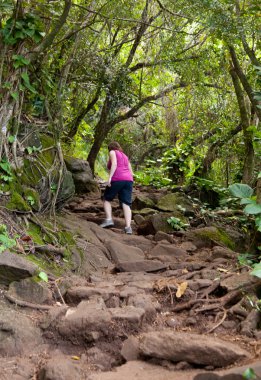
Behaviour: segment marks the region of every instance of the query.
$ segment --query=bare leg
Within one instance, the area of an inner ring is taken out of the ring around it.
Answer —
[[[123,203],[122,204],[124,216],[126,227],[130,227],[131,225],[132,212],[130,206],[127,205]]]
[[[104,209],[106,217],[107,220],[111,220],[112,218],[112,207],[110,202],[105,200],[103,205],[104,207]]]

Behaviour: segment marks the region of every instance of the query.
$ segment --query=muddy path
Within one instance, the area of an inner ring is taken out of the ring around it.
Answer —
[[[48,286],[44,290],[30,286],[27,278],[19,280],[18,285],[3,286],[0,295],[0,380],[30,380],[84,380],[153,379],[157,380],[192,379],[202,374],[223,376],[228,373],[241,374],[249,367],[254,368],[256,375],[261,377],[261,348],[260,313],[254,305],[261,283],[249,273],[249,269],[238,265],[238,253],[212,238],[207,240],[192,239],[188,233],[176,232],[150,231],[147,224],[133,223],[133,235],[124,235],[122,213],[116,201],[113,205],[115,218],[115,227],[109,230],[98,227],[103,218],[102,203],[98,195],[74,198],[59,218],[65,230],[73,232],[83,256],[73,251],[74,268],[61,277],[50,273]],[[137,211],[134,219],[139,222],[141,214]],[[12,264],[3,263],[7,271]],[[154,191],[153,198],[163,195]],[[213,226],[200,226],[198,228],[213,228]],[[16,266],[23,267],[24,263],[20,262]]]

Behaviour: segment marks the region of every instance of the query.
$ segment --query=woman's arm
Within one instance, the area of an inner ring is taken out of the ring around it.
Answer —
[[[128,166],[130,171],[133,177],[133,175],[134,175],[131,164],[129,163],[131,162],[128,162]]]
[[[116,170],[117,166],[117,159],[116,154],[114,150],[111,150],[109,153],[109,155],[111,163],[110,173],[109,174],[108,185],[109,187],[111,183],[111,179]]]

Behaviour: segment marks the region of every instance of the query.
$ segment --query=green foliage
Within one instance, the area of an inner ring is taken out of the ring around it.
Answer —
[[[231,194],[238,198],[240,198],[240,204],[245,205],[246,205],[243,210],[246,215],[254,216],[255,224],[257,231],[261,231],[261,205],[257,204],[256,200],[253,196],[252,198],[253,193],[253,189],[247,185],[245,184],[234,184],[228,187]]]
[[[248,380],[252,380],[257,379],[257,377],[254,370],[253,369],[249,367],[250,368],[248,368],[244,371],[243,375],[242,375],[244,379]]]
[[[4,43],[8,45],[14,45],[23,40],[30,39],[36,43],[40,42],[44,34],[43,33],[41,24],[40,20],[36,15],[27,13],[23,17],[17,20],[10,18],[6,21],[4,28],[0,32],[2,35]]]
[[[250,198],[253,194],[253,189],[249,186],[245,184],[240,184],[234,184],[229,186],[229,190],[231,193],[233,195],[238,198],[242,198],[242,199],[246,198]]]
[[[175,217],[171,216],[173,217],[168,218],[167,220],[168,224],[170,224],[173,229],[178,231],[182,231],[188,227],[189,227],[189,224],[186,224],[182,222],[179,218]]]
[[[158,188],[166,187],[170,186],[173,182],[170,178],[168,178],[167,174],[157,162],[158,161],[150,160],[146,160],[146,166],[144,167],[140,167],[140,170],[136,171],[135,171],[134,175],[135,179],[136,182],[146,186],[150,185],[155,187]]]
[[[5,160],[2,160],[0,163],[0,180],[4,180],[2,181],[10,183],[9,182],[13,181],[14,178],[12,172],[11,167],[9,162]]]
[[[6,250],[7,249],[14,248],[12,247],[16,246],[16,240],[10,238],[7,228],[8,227],[4,224],[0,224],[0,253]]]
[[[252,269],[251,274],[259,278],[261,278],[261,262],[257,263],[253,265],[253,271]]]
[[[31,208],[28,204],[23,198],[22,195],[15,191],[14,191],[11,196],[10,200],[7,202],[6,206],[9,210],[14,211],[21,211],[26,212],[31,211]]]

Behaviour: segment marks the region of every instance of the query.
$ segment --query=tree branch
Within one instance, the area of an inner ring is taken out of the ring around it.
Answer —
[[[64,6],[63,12],[57,21],[52,30],[43,40],[42,42],[32,53],[33,58],[30,59],[33,60],[31,59],[36,59],[38,55],[45,51],[47,48],[51,46],[55,38],[66,21],[72,4],[72,0],[64,0],[65,3]]]
[[[111,121],[109,123],[110,127],[112,127],[117,124],[129,118],[134,116],[137,111],[147,103],[158,99],[162,97],[168,93],[176,89],[185,87],[189,84],[182,82],[178,83],[180,84],[173,84],[166,87],[164,89],[157,93],[153,95],[148,96],[140,100],[137,104],[124,114],[117,117]]]

